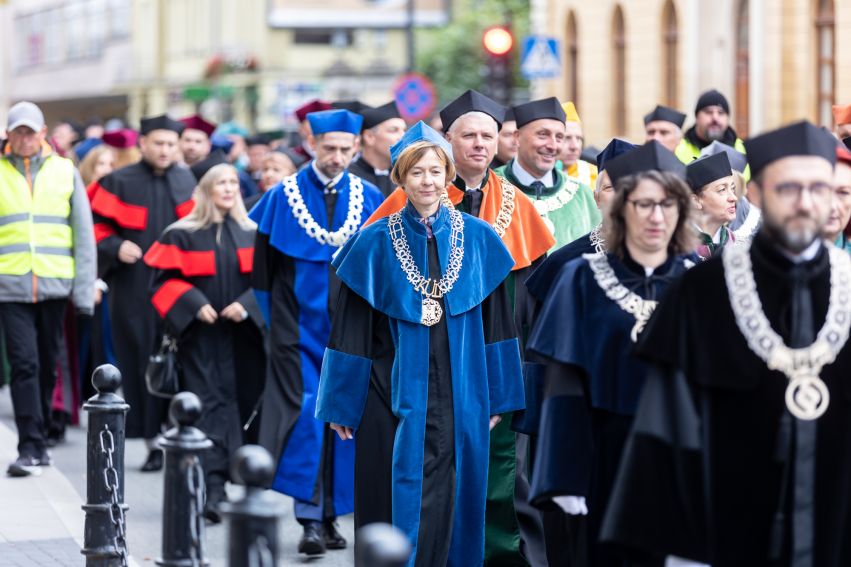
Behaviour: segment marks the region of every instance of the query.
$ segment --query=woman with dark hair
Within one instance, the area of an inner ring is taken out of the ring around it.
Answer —
[[[735,238],[728,224],[735,220],[736,216],[738,197],[736,193],[736,181],[727,154],[722,152],[698,159],[688,164],[686,168],[686,179],[693,193],[692,199],[695,212],[694,227],[700,240],[695,252],[701,260],[705,260],[721,252],[725,246],[734,242]]]
[[[490,224],[443,205],[448,184],[455,178],[450,145],[424,123],[417,123],[391,150],[392,180],[403,188],[408,200],[405,208],[364,228],[341,249],[333,263],[342,286],[321,371],[315,417],[330,424],[342,439],[357,438],[355,466],[355,523],[392,522],[406,534],[414,549],[408,566],[482,565],[484,560],[485,514],[490,429],[498,423],[499,415],[524,408],[519,350],[509,297],[504,282],[515,261]]]
[[[144,256],[145,263],[155,270],[152,291],[152,304],[165,321],[168,332],[177,339],[177,357],[181,367],[181,389],[197,394],[204,405],[198,425],[213,442],[213,447],[203,456],[207,491],[204,515],[213,522],[221,521],[218,506],[225,498],[225,483],[229,478],[229,460],[234,451],[245,442],[243,424],[248,422],[263,389],[265,360],[262,334],[263,318],[255,300],[250,280],[253,261],[255,225],[248,217],[242,201],[236,169],[227,163],[213,166],[202,178],[195,191],[195,207],[188,216],[170,225]]]
[[[545,387],[530,497],[533,504],[547,510],[561,510],[573,518],[564,520],[571,530],[586,522],[582,536],[564,533],[565,554],[587,559],[589,566],[622,566],[620,561],[597,546],[598,534],[618,466],[620,454],[631,425],[645,377],[646,366],[632,355],[633,345],[670,283],[687,269],[683,256],[693,250],[693,228],[689,225],[690,191],[682,178],[684,166],[669,152],[653,141],[612,160],[607,170],[616,187],[605,223],[605,252],[586,254],[565,264],[554,281],[527,344],[527,357],[545,365],[544,375]]]

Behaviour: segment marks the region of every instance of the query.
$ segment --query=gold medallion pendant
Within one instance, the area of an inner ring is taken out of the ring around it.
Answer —
[[[815,420],[822,416],[828,408],[830,400],[829,391],[824,382],[817,375],[796,377],[789,382],[785,394],[787,408],[793,416],[801,420]]]
[[[442,319],[443,311],[439,303],[435,300],[425,295],[422,300],[422,313],[421,322],[422,324],[430,327],[436,324]]]

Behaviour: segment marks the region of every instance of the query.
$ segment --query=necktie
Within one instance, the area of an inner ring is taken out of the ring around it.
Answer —
[[[537,180],[530,183],[530,188],[534,191],[536,198],[540,199],[543,191],[545,187],[544,183],[538,180]]]

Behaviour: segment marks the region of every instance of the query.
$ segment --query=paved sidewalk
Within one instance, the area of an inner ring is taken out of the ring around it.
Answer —
[[[81,552],[85,513],[81,509],[86,491],[86,430],[82,427],[68,427],[66,442],[51,450],[54,466],[45,468],[41,477],[10,478],[5,475],[6,466],[15,459],[17,439],[8,387],[0,389],[0,519],[0,567],[84,566],[84,559]],[[142,440],[129,440],[126,444],[125,469],[125,499],[129,507],[127,518],[129,551],[136,567],[153,566],[161,548],[163,477],[161,473],[140,473],[139,468],[147,454]],[[279,533],[280,567],[307,565],[314,567],[349,567],[353,565],[353,516],[340,518],[341,532],[351,544],[345,551],[329,551],[325,556],[312,559],[297,554],[297,544],[302,531],[292,515],[292,499],[272,492],[283,502],[287,514],[281,519]],[[227,532],[223,524],[206,528],[206,555],[212,567],[227,567]],[[228,494],[232,498],[237,497],[242,487],[229,486]]]

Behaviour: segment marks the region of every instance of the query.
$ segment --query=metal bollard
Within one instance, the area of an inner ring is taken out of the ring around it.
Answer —
[[[407,538],[402,531],[390,524],[376,523],[364,526],[358,530],[356,538],[356,554],[355,566],[360,567],[404,567],[408,562],[411,552],[411,545]]]
[[[101,365],[93,372],[92,383],[98,393],[86,402],[82,408],[88,413],[87,448],[87,502],[81,507],[85,512],[84,545],[81,553],[86,556],[86,566],[91,567],[105,567],[126,566],[128,561],[125,515],[128,507],[124,502],[124,484],[125,420],[129,405],[115,393],[121,384],[121,374],[117,368],[111,365]]]
[[[245,445],[236,451],[231,467],[231,475],[236,482],[245,485],[245,494],[241,501],[222,504],[222,512],[228,524],[229,542],[229,567],[275,567],[278,563],[278,520],[284,512],[281,505],[268,497],[263,488],[272,483],[275,472],[275,463],[267,450],[257,445]]]
[[[165,462],[161,557],[156,560],[157,565],[179,567],[194,567],[210,564],[204,557],[204,521],[203,512],[205,497],[204,473],[199,454],[212,447],[212,443],[203,432],[194,426],[201,414],[202,406],[198,397],[190,392],[181,392],[172,399],[169,408],[169,415],[175,426],[166,433],[161,445],[165,453]]]

